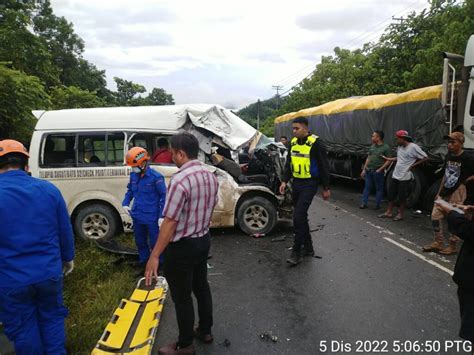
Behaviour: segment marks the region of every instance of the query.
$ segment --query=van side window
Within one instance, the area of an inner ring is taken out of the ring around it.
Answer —
[[[141,135],[136,134],[129,142],[129,149],[133,147],[140,147],[144,148],[148,150],[148,146],[146,137],[145,136],[140,134]]]
[[[45,167],[75,167],[76,163],[74,147],[75,143],[75,134],[70,135],[66,134],[52,134],[47,136],[43,143],[43,158],[39,165]]]
[[[78,162],[79,166],[89,165],[92,166],[104,166],[106,159],[106,137],[105,132],[101,134],[80,134],[78,142]]]
[[[107,136],[107,165],[117,165],[122,166],[124,157],[124,133],[109,133]]]

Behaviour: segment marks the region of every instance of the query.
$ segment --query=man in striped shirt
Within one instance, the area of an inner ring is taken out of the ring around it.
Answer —
[[[164,267],[164,273],[169,285],[176,312],[179,334],[178,342],[170,344],[159,350],[159,354],[194,354],[193,337],[210,344],[213,340],[211,329],[213,321],[212,310],[212,298],[210,289],[207,279],[207,261],[210,245],[210,238],[209,229],[212,213],[218,199],[218,179],[197,160],[199,144],[195,136],[188,133],[181,133],[171,138],[171,151],[173,155],[173,160],[180,169],[171,179],[164,211],[164,220],[161,226],[159,237],[147,264],[145,273],[146,284],[150,285],[152,278],[158,276],[159,256],[166,248]],[[194,293],[197,300],[199,319],[199,326],[194,330],[194,311],[191,293]]]

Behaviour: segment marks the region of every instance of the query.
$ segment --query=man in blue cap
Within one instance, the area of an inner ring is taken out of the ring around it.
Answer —
[[[17,355],[54,354],[66,354],[64,321],[68,312],[63,303],[63,275],[71,272],[73,268],[74,242],[70,218],[63,198],[59,190],[52,183],[31,177],[26,173],[29,154],[21,143],[13,140],[1,140],[0,145],[0,238],[0,319],[3,323],[6,336],[13,342]]]

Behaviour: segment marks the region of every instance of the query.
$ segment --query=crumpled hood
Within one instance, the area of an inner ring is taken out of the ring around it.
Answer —
[[[232,150],[237,150],[246,145],[257,135],[258,131],[229,110],[217,105],[210,106],[208,105],[189,105],[186,110],[189,118],[194,126],[204,129],[221,138],[224,143]]]

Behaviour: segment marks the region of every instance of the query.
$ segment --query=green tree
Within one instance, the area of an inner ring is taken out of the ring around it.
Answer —
[[[73,86],[67,87],[58,87],[54,88],[51,92],[51,100],[53,109],[61,109],[82,108],[86,108],[101,107],[106,105],[105,101],[97,96],[95,92],[90,92],[90,91],[81,89]]]
[[[113,93],[115,100],[116,105],[121,106],[137,106],[143,103],[143,98],[137,96],[142,93],[147,92],[144,86],[132,82],[118,77],[114,77],[117,87],[117,91]]]
[[[260,120],[260,127],[262,127],[263,123],[269,117],[273,116],[279,106],[284,102],[285,98],[280,98],[276,96],[270,99],[261,101],[260,104],[260,114],[259,112]],[[258,103],[253,103],[239,110],[237,113],[238,116],[257,129],[257,123]]]
[[[5,138],[17,139],[23,142],[29,142],[36,120],[32,114],[32,110],[48,109],[50,106],[50,101],[44,87],[38,78],[33,76],[28,75],[23,72],[9,68],[5,63],[0,63],[0,139]]]
[[[153,88],[152,90],[146,98],[146,104],[149,105],[174,105],[174,100],[172,95],[167,93],[164,89],[160,88]]]
[[[42,39],[29,30],[32,25],[31,16],[31,6],[23,5],[17,1],[7,1],[7,4],[0,8],[0,61],[6,61],[11,62],[12,68],[22,71],[30,75],[34,75],[40,78],[47,87],[59,84],[59,71],[55,64],[46,44]]]
[[[118,77],[114,77],[117,87],[117,91],[112,93],[114,100],[114,105],[123,106],[135,106],[158,105],[174,105],[174,100],[172,95],[167,93],[164,89],[159,88],[155,88],[145,97],[139,95],[147,92],[144,86]]]
[[[32,19],[34,32],[41,39],[47,44],[49,52],[54,59],[55,64],[59,70],[59,77],[62,84],[75,85],[68,76],[79,67],[79,60],[84,50],[84,42],[74,31],[72,23],[68,22],[64,17],[59,17],[54,14],[49,0],[45,0],[38,3],[38,7]]]

